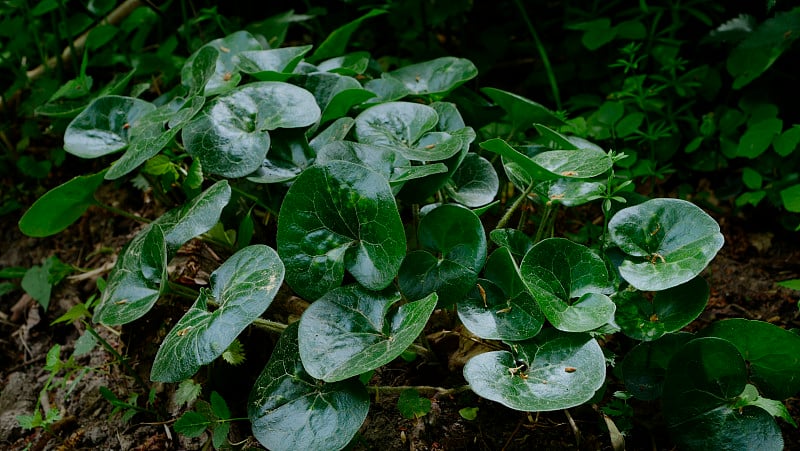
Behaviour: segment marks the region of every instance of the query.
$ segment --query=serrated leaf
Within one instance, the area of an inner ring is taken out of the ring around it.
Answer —
[[[609,222],[609,233],[611,241],[627,254],[619,269],[621,276],[635,288],[645,291],[657,291],[677,286],[694,278],[703,270],[723,245],[724,238],[716,221],[698,207],[688,201],[664,198],[649,200],[641,204],[623,209],[616,213]]]
[[[292,451],[298,449],[322,449],[339,450],[347,445],[361,426],[368,413],[370,401],[364,385],[356,379],[332,383],[324,383],[313,378],[305,372],[298,352],[298,323],[294,322],[284,331],[274,349],[269,361],[255,383],[248,400],[248,414],[252,423],[253,434],[262,445],[274,451]]]
[[[342,283],[345,269],[362,285],[373,290],[380,290],[389,285],[396,275],[405,252],[405,237],[396,204],[388,183],[382,176],[363,166],[343,161],[332,161],[310,167],[297,178],[285,196],[278,224],[277,241],[278,251],[287,266],[287,281],[297,293],[309,300],[316,299]]]
[[[469,360],[463,370],[465,378],[475,393],[482,397],[498,402],[515,410],[530,411],[546,411],[566,409],[587,402],[604,383],[606,370],[603,353],[598,343],[587,334],[564,333],[547,328],[531,340],[511,343],[513,353],[506,351],[497,351],[481,354]]]
[[[420,418],[428,414],[431,410],[431,400],[427,398],[422,398],[416,389],[406,389],[401,392],[398,398],[397,405],[402,416],[407,419],[415,419]]]
[[[421,333],[436,304],[437,297],[434,293],[422,300],[405,304],[396,309],[391,307],[401,299],[398,294],[381,294],[365,290],[357,285],[334,289],[313,303],[304,313],[300,321],[298,334],[300,355],[305,369],[313,377],[330,382],[335,382],[359,375],[388,363],[402,354]]]
[[[157,108],[149,102],[138,99],[113,95],[96,98],[88,107],[72,120],[65,131],[64,140],[64,151],[83,158],[95,158],[125,149],[130,144],[130,129],[143,117]]]
[[[197,399],[201,392],[202,386],[191,379],[187,379],[180,382],[174,394],[174,401],[176,405],[181,406],[191,404]]]
[[[222,354],[240,333],[270,305],[283,279],[284,267],[275,251],[264,245],[251,245],[237,252],[211,274],[210,289],[202,289],[196,302],[167,335],[158,350],[151,371],[151,381],[176,382],[192,376],[203,365],[210,363]],[[219,306],[212,312],[208,311],[208,300],[212,300]]]
[[[213,413],[220,419],[225,420],[230,419],[231,413],[226,402],[218,392],[212,391],[210,398],[210,403]]]

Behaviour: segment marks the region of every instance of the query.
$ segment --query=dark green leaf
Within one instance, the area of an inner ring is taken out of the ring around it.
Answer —
[[[692,334],[684,332],[669,333],[654,341],[640,343],[626,354],[621,364],[622,377],[627,391],[639,399],[647,401],[654,400],[661,396],[666,369],[673,355],[685,344],[694,338]]]
[[[173,426],[176,432],[190,438],[198,437],[202,435],[211,423],[208,419],[199,413],[194,411],[188,411],[181,416],[175,423]]]
[[[65,132],[64,139],[64,148],[66,152],[84,158],[95,158],[125,149],[130,142],[130,129],[143,117],[156,108],[152,103],[133,98],[111,95],[96,99],[70,123]]]
[[[453,57],[443,57],[432,60],[411,65],[386,73],[384,77],[398,79],[412,95],[445,95],[467,81],[477,76],[478,71],[472,62],[466,59]]]
[[[491,163],[487,160],[474,153],[468,153],[460,165],[452,175],[451,182],[445,185],[448,193],[453,200],[469,207],[480,207],[493,201],[499,188],[499,178]]]
[[[276,48],[267,50],[245,51],[239,54],[238,68],[243,72],[251,75],[258,80],[263,81],[285,81],[292,75],[292,71],[302,59],[302,57],[312,48],[311,44],[306,46]]]
[[[415,389],[406,389],[401,392],[398,398],[398,409],[403,417],[407,419],[413,419],[420,418],[428,414],[431,410],[431,399],[420,397],[419,392]]]
[[[338,28],[329,34],[327,38],[319,45],[311,57],[309,57],[309,61],[314,62],[320,61],[326,59],[343,55],[351,36],[364,20],[386,13],[388,12],[384,10],[373,9],[362,16]]]
[[[235,87],[241,79],[238,68],[240,52],[255,50],[262,50],[262,46],[255,37],[245,31],[238,31],[223,38],[216,39],[207,43],[187,59],[181,70],[181,78],[184,85],[195,91],[200,90],[200,86],[195,85],[200,78],[196,74],[207,72],[203,70],[197,71],[193,65],[198,64],[205,67],[209,53],[203,48],[210,47],[218,52],[213,75],[207,80],[201,93],[207,97],[227,92]]]
[[[511,123],[513,130],[521,132],[530,129],[536,123],[554,126],[564,125],[564,122],[560,119],[550,110],[540,104],[513,93],[491,87],[481,88],[481,91],[490,98],[506,112]]]
[[[490,280],[479,279],[475,286],[468,293],[465,299],[457,303],[457,311],[460,320],[469,331],[481,338],[491,340],[502,340],[519,341],[534,337],[541,329],[545,319],[537,303],[529,293],[525,292],[518,293],[509,298],[500,287]]]

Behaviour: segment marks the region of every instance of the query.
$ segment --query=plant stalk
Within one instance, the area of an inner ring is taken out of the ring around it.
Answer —
[[[442,387],[428,386],[367,386],[367,389],[370,394],[380,395],[385,394],[397,394],[410,389],[416,390],[422,394],[428,396],[433,396],[437,398],[444,396],[449,396],[471,390],[470,385],[465,385],[448,389]]]
[[[562,110],[559,88],[558,89],[557,81],[544,46],[537,33],[521,1],[519,0],[515,0],[516,5],[521,14],[523,20],[526,24],[536,46],[543,63],[549,81],[556,105],[557,110]]]
[[[527,188],[524,191],[515,201],[511,206],[505,213],[498,222],[496,229],[504,228],[515,212],[527,198],[528,195],[532,189],[535,182],[531,182]]]

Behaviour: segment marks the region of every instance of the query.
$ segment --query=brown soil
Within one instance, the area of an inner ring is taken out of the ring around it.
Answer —
[[[111,267],[120,248],[138,229],[137,223],[93,208],[81,221],[54,238],[34,239],[21,235],[11,214],[0,219],[0,267],[30,267],[53,255],[77,267],[102,270],[65,281],[54,290],[50,307],[46,312],[19,289],[0,297],[0,448],[11,450],[60,450],[85,449],[153,450],[210,449],[208,435],[192,440],[176,434],[170,426],[186,407],[173,405],[174,385],[156,384],[154,412],[138,414],[126,422],[100,394],[99,387],[106,387],[123,400],[138,392],[141,406],[148,394],[121,365],[114,363],[114,357],[99,346],[76,362],[94,369],[77,381],[73,392],[67,394],[62,371],[51,385],[62,386],[39,396],[50,373],[44,369],[46,352],[56,343],[62,346],[61,358],[66,360],[85,327],[78,322],[51,326],[50,322],[97,292],[95,280]],[[450,396],[433,397],[432,412],[419,420],[404,419],[397,410],[395,395],[374,397],[368,418],[351,445],[352,450],[445,450],[612,449],[609,433],[597,405],[586,405],[565,411],[530,413],[514,411],[466,392]],[[800,277],[800,248],[794,235],[774,230],[767,232],[754,230],[752,224],[731,215],[719,218],[727,243],[705,273],[713,292],[706,311],[689,329],[698,329],[710,321],[728,317],[741,317],[767,321],[787,328],[798,327],[797,292],[777,287],[774,282]],[[378,370],[372,383],[396,386],[417,385],[453,387],[464,385],[458,361],[471,351],[463,341],[432,330],[429,338],[440,362],[419,361],[411,363],[396,362]],[[183,313],[183,308],[161,303],[143,319],[117,330],[97,328],[102,337],[121,354],[140,377],[147,382],[150,362],[161,338]],[[276,336],[253,330],[243,339],[249,360],[235,369],[226,363],[214,364],[196,378],[205,388],[219,391],[229,403],[235,417],[246,417],[247,384],[225,385],[232,375],[254,379],[265,363]],[[673,449],[658,415],[658,404],[631,403],[638,410],[626,439],[627,449]],[[181,253],[173,276],[185,281],[205,278],[217,263],[213,249],[193,241]],[[63,417],[48,429],[22,430],[15,416],[32,413],[38,397],[45,408],[57,408]],[[236,422],[229,437],[238,449],[261,449],[250,433],[248,422]],[[788,448],[800,446],[800,432],[780,421]],[[276,306],[291,304],[291,295],[285,289],[267,315],[279,315]],[[153,207],[145,198],[128,199],[140,207],[138,212],[147,216]],[[458,412],[465,407],[478,407],[477,419],[467,421]],[[793,416],[800,419],[800,401],[791,398],[787,403]],[[610,386],[599,405],[603,405],[619,387]],[[103,197],[138,196],[132,193],[106,192]]]

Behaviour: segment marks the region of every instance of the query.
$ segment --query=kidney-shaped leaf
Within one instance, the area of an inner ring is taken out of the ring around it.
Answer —
[[[796,395],[800,390],[800,336],[770,323],[739,318],[734,318],[713,323],[701,332],[701,335],[722,338],[728,340],[737,348],[749,365],[749,380],[759,388],[766,396],[776,399],[785,399]]]
[[[449,181],[445,186],[448,193],[455,201],[472,208],[483,206],[493,201],[499,189],[499,178],[491,163],[482,157],[474,153],[468,153]]]
[[[716,221],[698,207],[688,201],[662,198],[649,200],[641,204],[623,209],[616,213],[609,222],[610,240],[628,255],[619,267],[620,275],[635,288],[645,291],[658,291],[679,285],[694,278],[702,271],[721,248],[724,242],[724,238]]]
[[[64,139],[64,151],[83,158],[95,158],[122,150],[128,146],[130,129],[142,117],[157,108],[152,104],[139,99],[112,95],[97,98],[84,110],[70,122],[65,132]]]
[[[447,94],[465,82],[477,76],[478,70],[472,62],[466,59],[453,57],[442,57],[433,60],[411,65],[386,73],[385,77],[397,79],[402,83],[411,94],[420,95]]]
[[[19,222],[19,228],[25,234],[32,237],[43,237],[55,234],[65,229],[80,217],[90,206],[98,204],[93,195],[103,181],[105,170],[95,174],[83,176],[78,176],[51,190],[38,199],[22,217]]]
[[[421,139],[424,134],[434,129],[438,122],[438,114],[434,109],[426,105],[407,102],[388,102],[369,108],[356,117],[355,130],[355,135],[358,141],[362,143],[406,147],[410,148]]]
[[[532,339],[511,344],[514,353],[506,351],[487,352],[472,358],[464,367],[463,374],[473,391],[480,396],[500,403],[514,409],[524,411],[550,411],[570,408],[587,402],[604,383],[606,372],[605,359],[598,343],[587,334],[573,334],[547,329]]]
[[[592,330],[607,323],[614,317],[615,305],[605,294],[611,291],[607,269],[602,259],[589,248],[562,238],[552,238],[541,241],[528,251],[520,265],[520,271],[523,281],[549,321],[558,329],[570,332],[580,332]]]
[[[310,167],[297,178],[284,198],[278,223],[277,240],[278,251],[287,266],[287,281],[298,294],[312,301],[341,284],[345,268],[366,288],[379,291],[389,285],[396,275],[405,254],[406,243],[402,224],[393,195],[386,179],[364,166],[343,161],[332,161]]]
[[[486,238],[480,220],[474,212],[456,205],[442,205],[427,213],[419,223],[419,241],[423,249],[409,253],[403,261],[398,278],[398,282],[401,292],[408,298],[413,300],[420,299],[433,292],[438,292],[440,305],[451,305],[462,300],[466,294],[475,284],[478,273],[483,266],[486,255]]]
[[[307,372],[314,377],[329,382],[340,381],[366,372],[388,363],[403,353],[421,333],[436,304],[437,298],[434,293],[422,300],[405,304],[396,309],[392,309],[393,304],[400,300],[400,296],[395,294],[388,295],[367,291],[357,285],[334,289],[313,303],[304,313],[300,321],[298,336],[300,355]]]
[[[151,371],[151,381],[176,382],[189,378],[203,365],[211,362],[223,353],[239,334],[269,307],[283,280],[284,267],[275,251],[265,245],[252,245],[238,251],[211,274],[210,289],[202,289],[197,301],[178,322],[165,338],[156,355]],[[216,302],[216,310],[208,311],[208,301]]]
[[[260,167],[270,146],[270,137],[268,131],[278,128],[293,128],[309,126],[320,118],[321,113],[311,93],[301,88],[282,82],[255,82],[216,98],[193,120],[186,125],[183,131],[183,139],[187,152],[200,160],[205,172],[230,177],[240,177],[253,172]]]
[[[365,386],[355,379],[332,383],[324,383],[313,378],[305,371],[299,355],[298,334],[298,323],[294,322],[284,331],[274,349],[269,361],[255,383],[248,399],[248,415],[252,423],[253,434],[262,445],[273,451],[291,451],[299,449],[318,450],[339,450],[347,445],[361,426],[368,413],[370,401]]]
[[[699,276],[688,282],[656,293],[650,300],[637,291],[622,291],[612,298],[617,306],[615,320],[625,334],[634,339],[645,341],[654,340],[667,333],[676,332],[690,323],[700,315],[704,309],[709,298],[709,287],[705,280]]]
[[[518,293],[511,298],[497,285],[490,280],[480,279],[467,294],[464,300],[457,303],[457,311],[459,318],[467,329],[478,337],[491,340],[506,340],[519,341],[531,338],[538,334],[544,322],[544,316],[535,300],[525,291]]]

